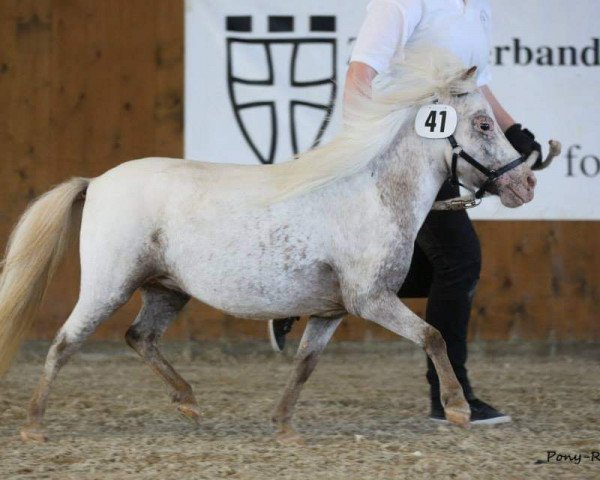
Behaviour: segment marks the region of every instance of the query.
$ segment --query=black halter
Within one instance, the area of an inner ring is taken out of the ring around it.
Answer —
[[[448,139],[453,149],[451,172],[451,184],[458,185],[468,188],[459,182],[457,174],[457,165],[459,157],[463,158],[466,161],[485,175],[486,175],[487,179],[475,194],[475,199],[480,199],[485,194],[487,190],[500,176],[524,163],[527,160],[523,155],[497,170],[491,170],[480,163],[463,150],[458,144],[452,134]]]

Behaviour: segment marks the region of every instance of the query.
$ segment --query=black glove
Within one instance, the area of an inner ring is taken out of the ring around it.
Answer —
[[[536,170],[540,168],[543,161],[542,156],[541,146],[535,139],[534,135],[528,129],[522,129],[521,124],[514,124],[506,130],[505,135],[508,140],[515,149],[522,155],[527,158],[530,156],[533,151],[538,151],[538,157],[531,169]]]

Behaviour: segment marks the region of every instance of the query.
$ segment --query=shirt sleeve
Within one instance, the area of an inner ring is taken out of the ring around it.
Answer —
[[[477,86],[480,87],[486,85],[490,82],[492,77],[490,64],[488,63],[483,70],[479,74],[477,78]]]
[[[487,1],[483,3],[482,15],[485,15],[485,23],[484,28],[488,46],[491,48],[492,22],[492,12],[489,3]],[[480,87],[489,84],[492,78],[491,69],[491,65],[489,61],[488,61],[483,69],[479,74],[477,78],[477,86]]]
[[[371,0],[367,7],[367,13],[354,46],[351,61],[362,62],[370,66],[379,73],[387,68],[398,49],[403,48],[414,31],[422,16],[422,7],[421,0]]]

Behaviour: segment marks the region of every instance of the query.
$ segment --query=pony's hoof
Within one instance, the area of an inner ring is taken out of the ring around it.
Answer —
[[[470,428],[470,411],[467,407],[466,413],[463,409],[447,408],[445,410],[445,416],[448,421],[454,424],[466,429]]]
[[[197,405],[191,404],[179,404],[177,407],[177,411],[186,419],[197,425],[200,423],[201,413]]]
[[[276,437],[276,441],[280,444],[286,446],[304,446],[305,442],[302,436],[293,429],[288,427],[277,432]]]
[[[450,396],[444,406],[445,416],[448,421],[463,428],[469,429],[470,417],[471,413],[469,405],[465,399],[461,389],[457,391],[457,392]]]
[[[39,426],[26,426],[21,429],[20,434],[22,440],[31,442],[42,443],[46,442],[48,439],[44,432],[43,428]]]

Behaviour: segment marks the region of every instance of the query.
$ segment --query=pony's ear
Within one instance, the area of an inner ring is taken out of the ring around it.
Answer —
[[[463,80],[467,80],[473,77],[475,74],[477,70],[477,66],[473,66],[471,67],[465,71],[462,77]]]

